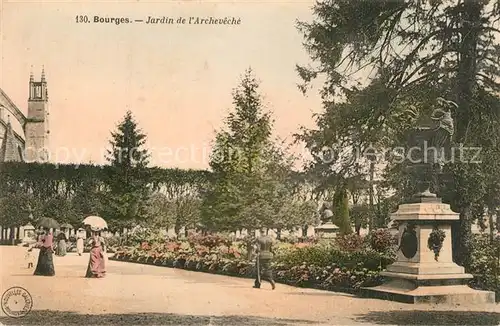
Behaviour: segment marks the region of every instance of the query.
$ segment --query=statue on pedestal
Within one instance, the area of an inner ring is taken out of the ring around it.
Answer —
[[[321,220],[321,224],[326,224],[324,223],[332,222],[333,213],[329,204],[325,203],[324,203],[321,209],[320,220]]]
[[[432,129],[433,133],[432,137],[430,140],[430,145],[437,150],[438,156],[433,163],[437,164],[440,170],[444,164],[444,156],[449,155],[452,137],[454,133],[454,123],[451,114],[451,110],[458,108],[457,104],[452,101],[448,101],[440,97],[437,100],[438,107],[432,112],[431,118],[437,125]]]
[[[435,194],[431,193],[430,188],[433,183],[437,189],[438,180],[438,174],[440,174],[444,165],[446,156],[450,154],[451,150],[451,140],[454,133],[454,123],[451,114],[451,110],[457,107],[455,103],[439,97],[436,101],[436,107],[432,113],[431,117],[432,125],[427,125],[424,123],[412,130],[409,140],[410,154],[410,163],[409,168],[414,176],[418,190],[415,198],[436,198]]]
[[[416,190],[412,187],[413,196],[400,204],[397,211],[391,215],[391,219],[397,223],[399,240],[396,261],[379,274],[385,278],[384,283],[378,286],[361,288],[367,296],[409,303],[495,303],[495,292],[474,290],[468,284],[474,275],[466,273],[465,268],[453,262],[453,244],[452,226],[460,220],[460,214],[451,210],[450,205],[445,203],[435,194],[431,193],[430,186],[434,180],[435,185],[444,163],[444,153],[451,150],[451,138],[454,132],[451,110],[456,104],[438,97],[436,108],[429,119],[435,123],[425,124],[424,119],[411,132],[407,146],[409,150],[404,168],[409,168],[413,176],[411,183],[416,185]],[[428,156],[431,150],[434,155]]]
[[[321,209],[321,225],[315,228],[315,233],[320,237],[326,237],[326,238],[335,236],[339,229],[339,227],[333,223],[333,215],[334,215],[331,209],[329,204],[324,203]]]

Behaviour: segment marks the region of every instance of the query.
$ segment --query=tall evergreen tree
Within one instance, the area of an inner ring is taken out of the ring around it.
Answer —
[[[272,122],[269,111],[265,113],[258,90],[259,85],[249,68],[245,73],[239,86],[233,93],[234,111],[229,114],[225,122],[227,128],[218,133],[214,144],[210,164],[212,171],[213,182],[211,187],[205,194],[202,206],[202,224],[209,230],[230,230],[234,231],[243,228],[251,230],[262,226],[267,227],[286,225],[282,222],[276,225],[274,220],[279,217],[279,210],[284,206],[284,201],[291,196],[291,190],[287,190],[286,181],[291,171],[286,153],[282,153],[271,138]]]
[[[111,148],[108,152],[107,159],[111,166],[106,182],[108,187],[108,191],[105,196],[107,204],[105,210],[112,222],[113,228],[118,229],[125,227],[129,227],[145,219],[148,213],[147,204],[150,195],[149,180],[149,176],[147,167],[149,163],[149,153],[144,147],[146,140],[146,136],[138,127],[138,126],[129,110],[124,117],[123,121],[118,125],[116,131],[111,133],[112,138],[110,141]]]

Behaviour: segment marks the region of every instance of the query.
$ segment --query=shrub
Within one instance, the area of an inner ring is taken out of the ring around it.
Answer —
[[[357,234],[353,233],[351,234],[341,235],[337,235],[334,241],[335,244],[339,249],[344,250],[349,252],[356,251],[360,250],[363,246],[364,242],[363,238]]]
[[[106,243],[109,248],[114,248],[118,247],[121,243],[123,239],[119,236],[112,236],[107,238],[106,239]],[[76,243],[76,240],[75,241]]]
[[[137,228],[137,229],[125,235],[124,234],[123,245],[128,246],[135,246],[140,244],[144,242],[153,243],[163,242],[168,238],[159,229],[143,228]]]
[[[389,229],[382,228],[371,231],[367,239],[371,247],[375,250],[379,252],[386,252],[391,249],[394,244],[395,240],[398,241],[391,234]]]
[[[276,255],[275,259],[276,263],[280,264],[280,263],[286,266],[297,266],[303,264],[311,265],[326,266],[331,263],[331,249],[327,246],[321,245],[316,246],[298,247],[290,248],[288,251],[284,252],[280,255]]]
[[[492,242],[487,234],[477,234],[472,237],[472,250],[470,267],[470,271],[475,277],[471,283],[471,285],[475,288],[492,291],[496,292],[497,301],[500,299],[500,237],[496,237]]]

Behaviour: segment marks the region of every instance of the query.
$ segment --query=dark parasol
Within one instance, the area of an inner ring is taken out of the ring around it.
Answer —
[[[55,219],[46,217],[44,217],[39,220],[37,225],[40,227],[57,229],[59,228],[59,224]]]
[[[71,224],[67,223],[65,223],[61,225],[60,228],[63,229],[74,229],[74,228]]]

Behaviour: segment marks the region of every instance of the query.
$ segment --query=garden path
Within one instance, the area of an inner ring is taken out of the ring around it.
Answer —
[[[156,325],[310,325],[319,323],[325,325],[378,324],[398,325],[417,324],[452,324],[456,325],[473,324],[500,325],[500,305],[463,307],[415,306],[385,301],[359,298],[344,294],[308,289],[301,289],[278,284],[274,292],[267,283],[259,290],[252,288],[252,280],[145,265],[112,261],[108,263],[108,276],[103,279],[84,279],[88,255],[81,256],[71,253],[65,257],[55,257],[56,277],[31,276],[33,270],[28,270],[24,262],[25,247],[0,246],[0,293],[13,286],[22,286],[30,292],[34,302],[32,311],[21,320],[9,318],[1,311],[0,324],[40,324],[63,325],[77,324]]]

